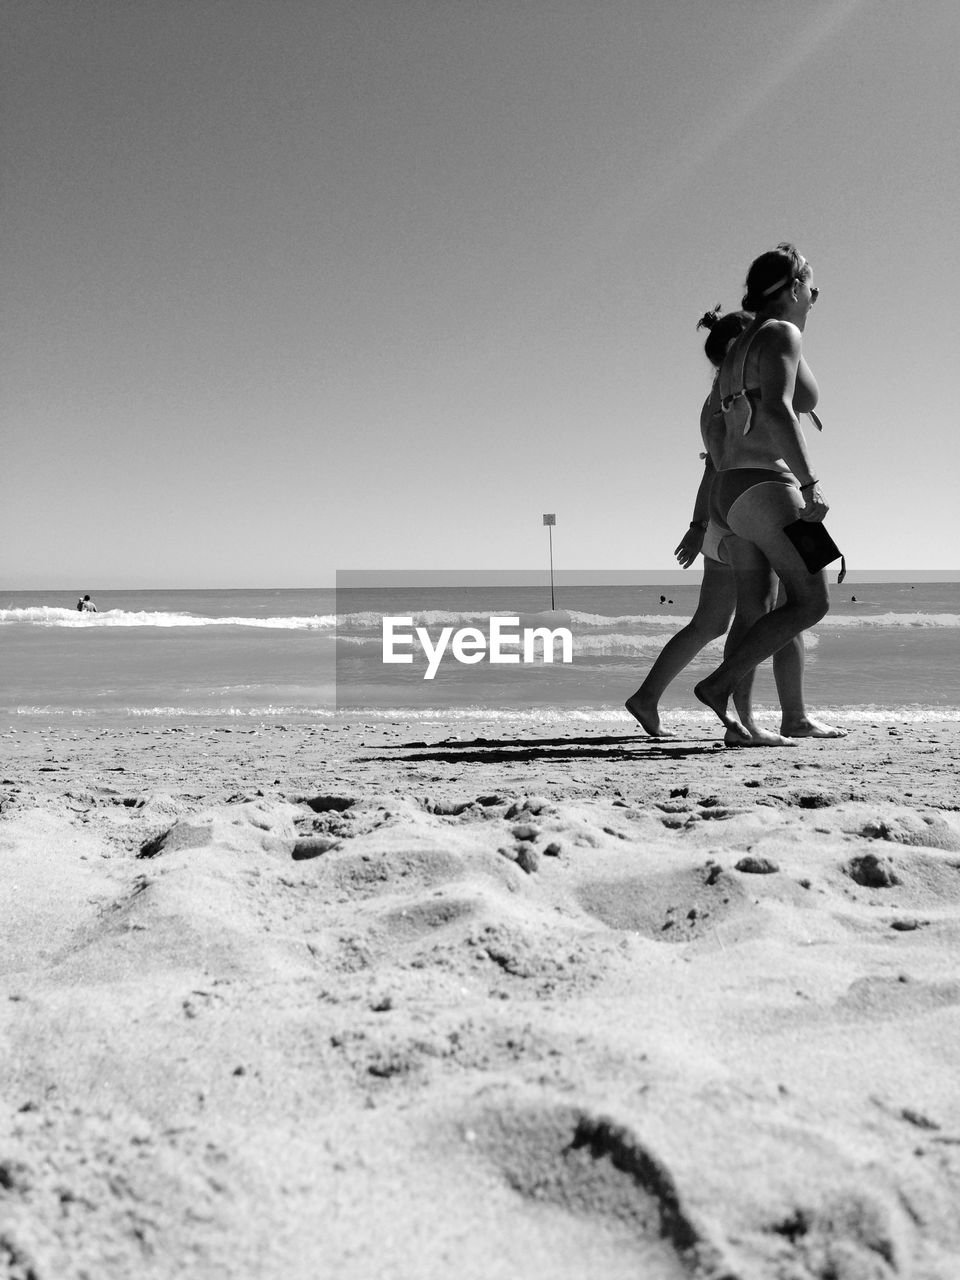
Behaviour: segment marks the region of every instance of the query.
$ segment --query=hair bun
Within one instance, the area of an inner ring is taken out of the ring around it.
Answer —
[[[714,329],[721,317],[721,305],[719,302],[713,310],[705,312],[701,317],[697,324],[697,329],[706,328],[710,330]]]

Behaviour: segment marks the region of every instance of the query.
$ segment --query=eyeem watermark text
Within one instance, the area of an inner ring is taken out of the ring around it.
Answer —
[[[554,662],[554,645],[559,640],[561,647],[561,663],[573,663],[572,635],[568,628],[528,627],[519,630],[519,617],[493,617],[489,619],[489,634],[475,627],[454,628],[447,626],[442,628],[435,643],[425,627],[412,628],[413,617],[382,617],[382,659],[384,664],[412,664],[413,652],[398,651],[398,646],[411,647],[418,641],[428,663],[423,679],[430,680],[434,678],[444,655],[449,651],[457,662],[470,665],[486,660],[495,664],[536,663],[538,643],[543,663]]]

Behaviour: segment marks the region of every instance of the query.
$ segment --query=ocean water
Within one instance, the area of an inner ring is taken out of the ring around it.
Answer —
[[[348,717],[453,721],[520,716],[537,722],[573,718],[630,722],[622,702],[639,684],[664,642],[691,617],[700,588],[696,580],[680,585],[562,587],[553,613],[544,587],[497,586],[116,592],[97,592],[98,614],[79,614],[73,596],[48,592],[0,592],[0,714],[7,723],[212,720],[293,722]],[[852,583],[831,587],[831,613],[807,635],[806,693],[809,707],[842,720],[960,719],[960,583]],[[421,626],[434,646],[443,628],[488,631],[490,615],[519,618],[519,626],[566,627],[572,635],[572,662],[545,662],[541,645],[528,663],[458,662],[447,649],[432,680],[424,679],[428,661],[416,641],[398,649],[414,657],[410,664],[383,663],[382,617],[411,618],[408,633]],[[672,685],[661,704],[675,724],[713,721],[692,695],[693,684],[720,660],[721,642],[710,645]],[[759,670],[754,696],[761,713],[775,714],[776,700],[769,662]]]

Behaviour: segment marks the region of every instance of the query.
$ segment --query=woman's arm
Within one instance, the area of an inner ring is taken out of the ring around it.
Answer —
[[[674,553],[682,568],[689,568],[701,550],[704,536],[709,518],[709,499],[715,470],[708,454],[705,459],[704,470],[697,493],[691,523]]]
[[[700,427],[703,444],[715,468],[719,469],[724,454],[725,433],[719,388],[719,383],[715,379],[712,390],[701,409]]]
[[[708,453],[704,459],[704,469],[697,492],[691,524],[705,527],[709,517],[709,503],[710,493],[716,470]]]
[[[821,491],[809,457],[799,420],[793,408],[793,399],[801,356],[800,331],[790,322],[781,322],[767,327],[763,335],[761,348],[758,354],[758,370],[763,418],[768,427],[773,444],[799,482],[805,505],[801,518],[822,520],[828,508]]]

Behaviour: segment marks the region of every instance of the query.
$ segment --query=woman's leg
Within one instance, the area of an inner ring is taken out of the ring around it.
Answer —
[[[661,651],[641,686],[624,704],[649,735],[656,737],[664,736],[659,717],[658,703],[667,687],[706,645],[726,632],[735,606],[735,588],[733,570],[717,561],[705,556],[702,582],[697,608],[690,622],[669,640]]]
[[[766,558],[752,543],[733,535],[724,539],[723,552],[734,571],[737,597],[736,612],[725,644],[725,658],[736,650],[755,622],[772,610],[776,596],[776,579]],[[728,727],[724,741],[729,746],[784,746],[793,745],[790,739],[758,725],[753,714],[752,691],[756,667],[747,672],[733,691],[734,705],[746,736],[741,730]]]
[[[773,655],[773,671],[782,713],[780,731],[783,735],[794,738],[803,737],[837,738],[847,736],[847,730],[827,724],[808,714],[805,704],[804,689],[805,648],[802,635],[797,635]],[[781,583],[777,604],[786,603],[786,595]]]
[[[785,603],[756,620],[733,651],[726,656],[719,668],[694,688],[696,696],[715,712],[728,729],[737,730],[739,722],[726,708],[733,691],[748,672],[822,618],[829,609],[825,572],[810,574],[793,544],[783,532],[784,526],[797,518],[803,502],[797,488],[779,483],[762,483],[749,490],[735,501],[728,514],[728,523],[734,531],[761,551],[782,583],[785,593]]]

